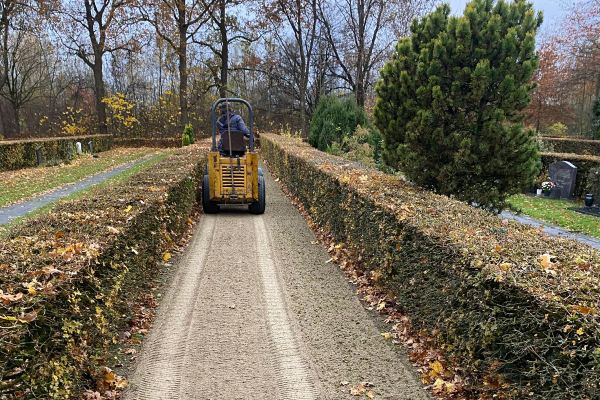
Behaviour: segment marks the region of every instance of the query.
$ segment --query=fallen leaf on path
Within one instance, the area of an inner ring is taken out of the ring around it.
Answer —
[[[163,255],[163,260],[164,262],[168,262],[172,257],[171,253],[167,252],[166,251]]]

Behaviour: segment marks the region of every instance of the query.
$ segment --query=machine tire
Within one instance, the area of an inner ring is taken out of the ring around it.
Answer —
[[[209,187],[209,176],[205,174],[203,178],[202,189],[202,200],[203,210],[205,214],[213,214],[219,212],[219,206],[210,200]]]
[[[258,179],[258,183],[259,199],[257,202],[253,202],[249,207],[249,211],[253,214],[262,214],[265,212],[266,204],[266,198],[265,183],[264,176],[259,175]]]

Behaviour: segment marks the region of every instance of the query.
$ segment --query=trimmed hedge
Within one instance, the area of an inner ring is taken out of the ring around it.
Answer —
[[[182,147],[181,139],[177,138],[167,137],[145,138],[140,137],[136,138],[118,137],[114,137],[114,146],[119,147],[141,147],[164,148]]]
[[[131,302],[147,288],[147,282],[159,272],[157,265],[166,249],[183,231],[196,201],[207,147],[192,146],[181,150],[150,168],[138,173],[126,181],[97,193],[58,206],[48,214],[42,215],[17,228],[0,246],[0,398],[29,398],[62,399],[80,398],[83,387],[94,387],[94,378],[101,366],[110,365],[109,350],[117,341],[117,333],[124,328],[131,316]]]
[[[566,153],[584,155],[600,156],[600,140],[585,139],[579,138],[566,138],[544,137],[540,137],[540,140],[548,146],[553,152],[560,153]]]
[[[549,165],[557,161],[569,161],[577,167],[577,171],[575,193],[575,197],[581,198],[584,197],[589,187],[587,180],[590,169],[597,167],[600,167],[600,157],[596,156],[562,153],[542,153],[541,156],[544,171],[548,171]]]
[[[262,153],[270,168],[299,200],[315,222],[356,255],[366,273],[383,276],[381,282],[397,296],[396,302],[408,313],[415,328],[428,331],[454,362],[464,367],[466,374],[484,385],[474,385],[475,396],[518,399],[600,399],[600,254],[591,248],[573,241],[548,237],[537,230],[514,222],[502,221],[496,216],[458,201],[420,189],[400,179],[324,153],[293,139],[264,134],[262,138]]]
[[[30,167],[38,166],[36,149],[41,149],[42,162],[68,161],[76,155],[75,142],[82,142],[82,149],[85,153],[89,151],[88,142],[92,140],[94,152],[98,153],[104,151],[111,149],[113,140],[112,135],[90,135],[86,136],[82,136],[51,138],[21,140],[11,141],[0,141],[0,171],[13,170]]]

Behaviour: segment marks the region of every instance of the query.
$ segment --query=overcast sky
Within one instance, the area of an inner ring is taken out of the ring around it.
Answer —
[[[544,22],[542,28],[542,32],[546,33],[556,27],[561,21],[565,15],[570,4],[577,3],[579,0],[532,0],[535,9],[543,11],[544,17]],[[444,0],[450,4],[452,12],[455,14],[462,14],[463,11],[468,0]]]

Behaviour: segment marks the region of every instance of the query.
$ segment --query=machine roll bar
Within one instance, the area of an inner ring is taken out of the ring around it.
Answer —
[[[254,134],[253,129],[254,117],[254,113],[252,107],[249,102],[243,99],[239,98],[220,98],[214,102],[211,108],[211,119],[212,141],[211,151],[217,151],[217,144],[216,140],[217,128],[217,110],[220,104],[225,103],[240,103],[246,106],[248,110],[249,116],[248,124],[248,128],[250,132],[250,136],[249,143],[250,151],[254,151]]]

